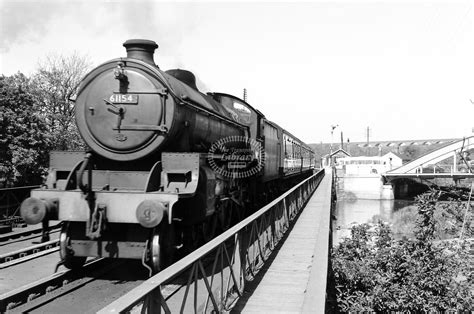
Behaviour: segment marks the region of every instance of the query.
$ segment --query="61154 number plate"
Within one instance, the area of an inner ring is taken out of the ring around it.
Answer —
[[[117,104],[138,104],[138,95],[134,94],[114,94],[109,97],[109,101],[112,103]]]

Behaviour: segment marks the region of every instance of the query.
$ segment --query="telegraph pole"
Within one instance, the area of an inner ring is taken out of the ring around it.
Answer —
[[[367,134],[367,151],[366,153],[368,157],[369,155],[369,144],[370,130],[369,126],[367,126],[367,130],[365,131],[367,131],[366,136]]]
[[[246,103],[247,101],[247,91],[245,87],[243,90],[243,99]]]
[[[334,129],[338,127],[340,125],[331,125],[331,139],[330,150],[330,154],[332,154],[333,138]]]
[[[333,137],[334,129],[338,127],[340,125],[331,125],[331,136],[330,153],[330,165],[333,166],[333,160],[331,154],[332,156],[333,144]]]

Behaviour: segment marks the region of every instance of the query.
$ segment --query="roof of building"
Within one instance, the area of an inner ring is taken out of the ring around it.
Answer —
[[[327,154],[321,157],[323,158],[332,157],[340,153],[341,153],[349,157],[351,156],[350,154],[343,149],[341,148],[338,149],[332,153],[331,154]]]

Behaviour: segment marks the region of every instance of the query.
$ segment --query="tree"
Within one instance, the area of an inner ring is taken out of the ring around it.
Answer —
[[[418,147],[413,145],[407,145],[409,146],[405,146],[402,152],[402,154],[406,155],[410,160],[415,159],[417,155],[418,156],[420,155]]]
[[[10,77],[0,76],[0,186],[6,187],[28,185],[41,183],[42,177],[46,172],[48,160],[47,152],[49,151],[51,141],[47,129],[45,121],[39,112],[38,107],[34,100],[31,83],[29,79],[20,72]]]
[[[70,100],[76,93],[80,82],[92,65],[87,57],[81,56],[76,52],[69,56],[57,55],[50,55],[40,62],[38,71],[33,77],[33,81],[36,89],[35,96],[37,101],[40,105],[41,111],[45,117],[53,140],[52,145],[52,150],[71,150],[84,148],[84,144],[79,135],[74,119],[74,102]]]

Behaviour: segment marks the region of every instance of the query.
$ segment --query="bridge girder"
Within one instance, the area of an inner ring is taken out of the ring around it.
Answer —
[[[464,152],[474,148],[474,136],[471,136],[449,144],[443,147],[431,152],[424,155],[400,167],[387,172],[385,175],[389,176],[398,174],[421,173],[423,168],[429,165],[435,165],[440,162],[449,158],[453,157],[453,163],[450,173],[457,173],[458,171],[457,165],[461,152]]]

